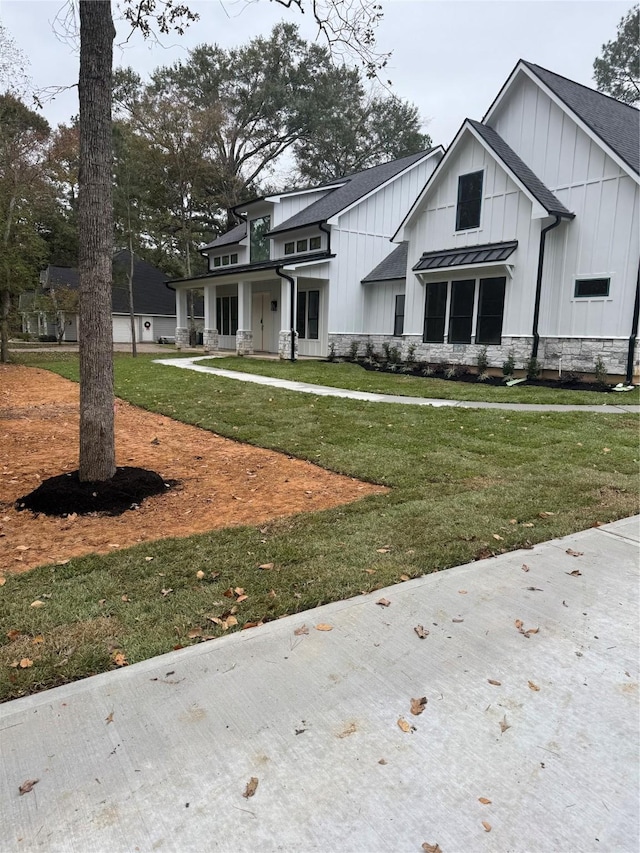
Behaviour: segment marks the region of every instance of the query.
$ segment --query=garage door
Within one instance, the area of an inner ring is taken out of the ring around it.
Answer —
[[[127,316],[113,316],[113,341],[119,343],[131,343],[131,331],[130,318]]]

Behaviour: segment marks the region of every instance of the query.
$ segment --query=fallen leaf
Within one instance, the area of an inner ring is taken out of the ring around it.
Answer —
[[[602,452],[605,453],[611,452],[610,449],[611,448],[605,447]]]
[[[30,605],[31,608],[40,608],[45,606],[45,602],[44,602],[40,600],[34,600]]]
[[[294,635],[297,636],[308,635],[309,631],[308,627],[304,624],[298,628],[294,630]]]
[[[26,781],[19,786],[19,794],[23,795],[32,791],[34,786],[40,781],[37,779],[32,779]]]
[[[272,562],[268,563],[262,564],[257,568],[264,570],[269,570],[274,568],[274,564],[275,563]]]
[[[582,572],[579,570],[575,570],[571,572],[565,572],[567,575],[575,577],[580,576],[582,576]]]
[[[30,659],[25,657],[21,659],[19,663],[19,667],[22,669],[28,668],[33,666],[33,660]]]
[[[70,559],[64,559],[66,560],[62,560],[56,561],[56,565],[61,565],[59,566],[65,565],[70,562]]]
[[[260,620],[261,621],[253,621],[247,622],[242,626],[242,630],[244,630],[256,627],[263,626],[264,622]]]
[[[489,799],[484,797],[479,797],[478,800],[481,804],[486,805],[490,804],[493,802]]]
[[[228,588],[222,593],[224,597],[230,598],[234,598],[234,592],[232,588]]]
[[[222,624],[223,630],[227,630],[230,626],[231,627],[237,626],[238,622],[237,618],[233,615],[229,615],[228,617],[223,620]]]
[[[19,637],[22,633],[21,631],[14,629],[10,630],[6,633],[7,638],[11,641],[13,641]]]
[[[545,518],[550,517],[555,515],[555,513],[547,511],[543,511],[538,514],[540,518]]]
[[[251,777],[245,788],[245,792],[243,793],[243,797],[247,799],[253,797],[256,791],[259,781],[257,777]]]
[[[32,642],[33,645],[37,645],[42,644],[44,643],[44,639],[43,635],[37,635],[33,637]]]
[[[237,586],[234,590],[234,594],[235,592],[236,596],[240,596],[244,595],[245,591],[244,588],[238,587]]]
[[[427,703],[427,697],[422,697],[417,699],[415,698],[411,698],[410,703],[411,706],[410,709],[411,714],[416,716],[421,715]]]
[[[492,534],[492,535],[495,540],[501,541],[505,538],[498,534]]]
[[[434,845],[425,842],[422,844],[422,848],[425,853],[443,853],[438,843]]]
[[[173,589],[171,588],[163,588],[161,591],[162,596],[165,597],[169,595],[169,594],[173,592]]]
[[[387,546],[384,546],[386,547],[376,549],[377,554],[378,553],[385,554],[390,552],[391,548]]]
[[[271,589],[268,594],[268,597],[273,598],[275,598],[277,595],[274,589]]]
[[[465,619],[461,618],[453,618],[452,621],[454,623],[463,623]]]
[[[533,691],[537,691],[536,692],[540,690],[540,687],[533,682],[529,680],[528,683],[529,688]]]
[[[126,603],[130,602],[130,599],[126,594],[121,596],[121,600]]]
[[[338,738],[342,739],[347,737],[357,732],[356,724],[352,722],[352,723],[347,726],[344,730],[337,735]]]
[[[488,822],[484,821],[482,821],[482,825],[484,828],[486,832],[490,832],[492,828],[490,824]]]
[[[6,578],[2,576],[0,576],[0,587],[5,585],[6,582]]]
[[[381,606],[384,607],[389,607],[391,602],[384,598],[382,598],[377,601],[376,600],[376,604]]]
[[[416,633],[417,634],[419,638],[423,639],[427,637],[429,635],[429,631],[426,629],[421,625],[418,625],[414,627],[415,634]]]
[[[511,524],[517,524],[517,519],[515,518],[513,518],[509,520],[510,525]]]
[[[400,717],[397,722],[398,727],[404,732],[407,733],[415,731],[415,727],[408,722],[402,717]]]
[[[539,628],[530,628],[523,632],[526,637],[527,635],[527,637],[532,634],[536,634],[539,632]]]
[[[205,576],[205,575],[204,571],[200,570],[196,573],[196,575],[197,579],[202,580]]]
[[[333,626],[327,624],[321,623],[317,625],[316,624],[315,629],[319,631],[329,631],[333,630]]]
[[[538,588],[531,586],[526,588],[529,591],[544,591],[540,588]]]
[[[521,568],[522,568],[522,571],[527,572],[529,572],[529,566],[525,564],[523,564]]]
[[[106,718],[106,723],[107,725],[113,722],[114,715],[114,711],[112,710],[108,715]]]
[[[202,629],[200,628],[196,628],[189,630],[187,636],[189,639],[193,639],[198,637],[202,635]]]
[[[464,595],[468,594],[467,591],[462,589],[463,590],[458,590],[458,592],[459,594]]]
[[[506,713],[503,718],[503,720],[501,720],[499,724],[501,729],[501,733],[503,733],[510,728],[511,728],[510,724],[508,724],[506,718]]]
[[[514,625],[515,623],[515,627],[519,630],[522,629],[524,623],[520,619],[516,619]]]
[[[490,679],[488,679],[488,683],[495,686],[501,686],[501,682],[496,680]]]
[[[150,562],[153,561],[154,557],[152,556],[147,556],[144,558],[146,562]]]
[[[386,765],[388,762],[383,758],[378,761],[378,763],[381,765]]]
[[[571,556],[576,557],[578,557],[583,556],[584,552],[580,552],[574,551],[575,550],[568,548],[570,549],[566,549],[566,553]]]
[[[17,545],[15,550],[21,551],[24,551],[29,550],[30,546],[20,545],[18,547]]]
[[[116,666],[120,667],[128,665],[125,655],[121,652],[117,652],[112,657],[113,661]]]
[[[400,580],[404,582],[405,582],[411,579],[410,578],[408,575],[404,574],[403,573],[400,577]]]
[[[375,573],[375,569],[369,568],[367,568],[363,571],[370,575],[374,574]]]

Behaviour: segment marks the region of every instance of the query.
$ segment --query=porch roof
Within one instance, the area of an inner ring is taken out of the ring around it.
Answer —
[[[505,242],[480,245],[455,249],[433,251],[424,253],[418,262],[413,268],[413,272],[429,272],[434,270],[465,266],[480,266],[488,264],[493,264],[505,261],[513,254],[518,245],[518,240]]]
[[[265,271],[275,270],[279,268],[289,268],[305,262],[314,261],[322,261],[334,258],[335,254],[324,252],[316,252],[298,255],[294,257],[271,259],[259,262],[229,266],[222,268],[217,268],[206,273],[190,278],[173,279],[166,283],[173,289],[173,285],[193,282],[195,287],[201,286],[208,280],[214,278],[240,278],[248,274]]]

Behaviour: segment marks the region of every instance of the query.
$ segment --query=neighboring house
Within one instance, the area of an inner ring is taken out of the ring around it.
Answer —
[[[20,301],[23,331],[36,335],[58,335],[58,330],[64,329],[63,341],[78,341],[78,308],[68,298],[69,293],[78,293],[79,278],[77,269],[49,266],[41,273],[39,287],[36,292],[22,294]],[[167,276],[149,263],[134,255],[133,278],[134,325],[137,342],[153,342],[162,337],[174,337],[176,321],[174,292],[166,286]],[[131,257],[127,249],[114,255],[114,281],[112,297],[113,342],[131,343],[131,323],[129,309],[128,271]],[[202,332],[202,301],[195,306],[195,328]],[[52,302],[57,291],[65,295],[65,299],[60,300],[60,309],[57,313]]]
[[[640,363],[635,338],[638,329],[640,232],[639,209],[639,110],[528,62],[520,60],[481,122],[466,120],[392,239],[401,244],[363,277],[367,335],[355,339],[379,341],[385,339],[389,311],[394,306],[396,339],[406,357],[410,345],[415,359],[439,363],[475,365],[480,350],[486,346],[490,365],[501,366],[511,352],[520,369],[534,356],[545,370],[592,373],[599,357],[610,374],[625,375],[630,382]]]
[[[339,350],[350,335],[367,332],[366,292],[360,282],[367,271],[387,254],[390,237],[442,157],[443,148],[436,148],[386,163],[315,188],[289,191],[252,200],[235,208],[245,221],[201,250],[208,258],[209,272],[202,276],[170,282],[176,290],[177,316],[176,343],[188,343],[187,298],[190,289],[204,289],[204,345],[210,349],[231,349],[241,354],[256,352],[278,353],[285,359],[293,355],[328,356],[331,346]],[[393,332],[393,314],[386,318],[389,333]]]

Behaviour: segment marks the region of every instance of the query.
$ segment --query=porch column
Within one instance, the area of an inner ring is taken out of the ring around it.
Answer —
[[[292,360],[292,346],[291,339],[292,327],[294,330],[293,359],[298,358],[298,334],[295,330],[297,297],[297,276],[292,275],[293,284],[287,279],[281,278],[280,321],[280,327],[278,345],[279,357],[284,360]]]
[[[238,281],[238,329],[236,333],[236,351],[237,355],[253,354],[253,344],[252,317],[252,286],[251,282],[243,281]]]
[[[217,350],[219,346],[219,331],[217,328],[216,303],[216,284],[207,284],[204,288],[204,323],[203,342],[205,352]]]
[[[188,293],[187,289],[181,288],[176,288],[176,323],[175,338],[176,348],[180,349],[184,346],[189,346],[189,333],[188,312],[187,297]]]

